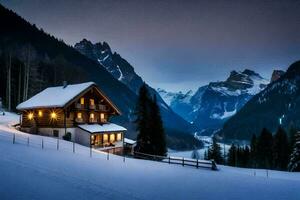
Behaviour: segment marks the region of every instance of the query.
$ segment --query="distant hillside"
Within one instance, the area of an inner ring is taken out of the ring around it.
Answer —
[[[266,89],[256,95],[235,115],[226,122],[222,130],[219,134],[222,135],[224,134],[227,139],[250,139],[253,134],[259,134],[264,127],[273,132],[279,127],[279,121],[281,121],[284,128],[300,128],[300,89],[299,91],[300,83],[300,61],[294,63],[288,68],[287,72],[274,82],[270,83]]]
[[[9,108],[9,95],[11,98],[11,104],[10,106],[13,110],[17,104],[22,101],[29,98],[36,93],[49,86],[61,85],[64,80],[70,83],[76,83],[84,81],[95,81],[99,86],[112,100],[119,107],[123,114],[120,118],[112,119],[128,128],[127,137],[135,138],[136,134],[133,122],[134,116],[134,110],[137,97],[135,93],[125,85],[116,79],[100,64],[86,57],[70,46],[39,29],[34,25],[32,25],[13,12],[0,5],[0,78],[0,96],[3,97],[4,103]],[[164,121],[167,128],[169,146],[176,148],[191,148],[194,144],[199,145],[189,133],[186,124],[183,119],[181,123],[171,123],[171,121]],[[11,79],[8,78],[9,65],[11,69]],[[11,91],[8,91],[8,83],[11,83]],[[180,134],[172,134],[174,129]]]

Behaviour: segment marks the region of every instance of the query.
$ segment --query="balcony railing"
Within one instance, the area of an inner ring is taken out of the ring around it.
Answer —
[[[84,107],[84,105],[79,103],[75,104],[75,107],[78,109],[83,109]]]
[[[97,107],[94,105],[89,105],[89,109],[95,110],[94,109]]]
[[[98,107],[100,111],[108,111],[108,107],[106,105],[100,104],[99,103]]]
[[[97,123],[97,119],[93,118],[90,118],[89,121],[89,123]]]

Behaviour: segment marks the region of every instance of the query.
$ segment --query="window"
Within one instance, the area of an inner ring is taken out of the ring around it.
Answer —
[[[91,145],[94,145],[95,143],[95,136],[93,135],[91,135]]]
[[[94,113],[91,113],[90,115],[90,119],[94,119]]]
[[[101,112],[100,117],[101,122],[104,122],[105,120],[105,115],[106,114],[102,113]]]
[[[103,142],[106,143],[108,142],[108,134],[104,134],[103,137]]]
[[[113,143],[115,140],[115,134],[110,134],[110,143]]]
[[[123,134],[119,133],[117,135],[117,141],[121,141],[122,139],[122,135]]]
[[[38,116],[41,117],[43,116],[43,114],[41,110],[38,111]]]
[[[53,130],[53,137],[59,137],[59,131],[57,130]]]
[[[84,105],[84,98],[82,98],[84,97],[80,98],[80,104],[83,105]]]
[[[93,106],[95,105],[94,99],[90,99],[90,105]]]
[[[78,119],[82,119],[82,113],[78,112],[80,113],[77,113],[77,117]]]

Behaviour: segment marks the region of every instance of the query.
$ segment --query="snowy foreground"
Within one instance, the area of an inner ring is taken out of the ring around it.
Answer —
[[[282,200],[286,199],[293,200],[300,200],[300,173],[294,173],[270,171],[267,179],[265,170],[256,170],[256,176],[254,176],[254,170],[234,168],[221,166],[219,171],[208,170],[156,162],[126,158],[124,163],[122,157],[110,155],[109,161],[106,154],[94,151],[91,159],[88,148],[77,145],[73,154],[72,143],[60,141],[60,149],[56,151],[56,139],[43,137],[44,149],[41,148],[41,137],[18,132],[8,126],[10,120],[0,116],[0,196],[0,200],[11,199],[120,199],[124,200],[135,199],[198,199],[212,200],[227,199],[251,199],[260,200],[274,199]],[[12,133],[16,133],[16,144],[12,143]],[[30,143],[28,147],[26,138],[30,137]]]

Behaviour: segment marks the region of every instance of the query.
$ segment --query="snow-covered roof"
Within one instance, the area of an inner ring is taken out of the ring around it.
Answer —
[[[132,145],[136,143],[136,142],[137,141],[133,140],[127,138],[124,138],[124,143],[126,143]]]
[[[65,106],[68,102],[74,98],[79,94],[90,86],[96,84],[93,82],[87,82],[85,83],[68,85],[65,87],[62,86],[52,87],[47,88],[34,96],[26,101],[21,103],[17,107],[18,110],[32,109],[35,108],[56,107],[61,107]]]
[[[78,125],[78,127],[91,133],[106,132],[122,131],[126,131],[127,129],[123,127],[113,123],[109,123],[105,124],[101,124],[103,125],[97,124],[86,124]]]

